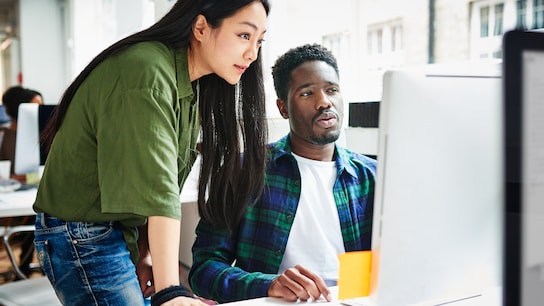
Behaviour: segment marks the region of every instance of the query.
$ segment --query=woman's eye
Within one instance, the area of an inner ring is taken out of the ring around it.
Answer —
[[[241,34],[240,37],[242,37],[244,39],[249,40],[250,39],[250,35],[246,33],[247,34]]]

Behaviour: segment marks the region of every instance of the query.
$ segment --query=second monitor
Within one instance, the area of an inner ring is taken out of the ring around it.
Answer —
[[[14,173],[20,175],[24,175],[34,173],[39,173],[40,167],[45,165],[46,154],[45,150],[40,144],[40,135],[48,121],[56,105],[41,105],[34,103],[21,103],[18,112],[16,143],[14,165]]]

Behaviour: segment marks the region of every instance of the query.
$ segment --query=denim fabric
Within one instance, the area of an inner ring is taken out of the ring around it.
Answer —
[[[135,305],[148,305],[149,299],[144,300],[135,271],[135,267],[130,258],[130,254],[126,247],[121,228],[113,222],[99,223],[77,222],[65,222],[54,217],[39,213],[36,219],[35,243],[39,260],[47,277],[55,289],[57,296],[64,305]]]

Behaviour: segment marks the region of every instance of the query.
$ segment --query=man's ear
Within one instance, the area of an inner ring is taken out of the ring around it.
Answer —
[[[208,24],[205,16],[201,14],[199,14],[196,18],[192,28],[193,34],[196,40],[201,41],[202,41],[203,38],[207,29],[208,29]]]
[[[279,111],[281,115],[284,119],[288,119],[289,118],[288,111],[287,103],[283,100],[279,98],[276,101],[277,106]]]

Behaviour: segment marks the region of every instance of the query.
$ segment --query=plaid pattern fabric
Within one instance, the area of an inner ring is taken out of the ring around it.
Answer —
[[[207,224],[200,222],[196,230],[197,238],[193,246],[193,264],[189,277],[191,287],[197,295],[223,302],[267,296],[267,290],[272,280],[277,277],[277,273],[280,266],[296,211],[301,189],[300,174],[286,136],[277,142],[269,145],[267,168],[264,193],[255,206],[248,206],[247,211],[237,230],[230,235],[226,231],[213,228]],[[334,197],[338,210],[345,251],[369,250],[371,246],[371,237],[373,204],[376,169],[376,160],[367,157],[336,146],[336,156],[337,178],[333,188]]]

